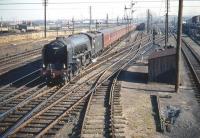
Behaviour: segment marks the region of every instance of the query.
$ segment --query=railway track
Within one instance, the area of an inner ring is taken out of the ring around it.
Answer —
[[[13,111],[27,103],[30,100],[40,92],[41,92],[40,89],[43,90],[42,88],[46,84],[41,82],[41,78],[39,77],[37,77],[34,79],[31,78],[34,78],[36,74],[38,76],[39,76],[39,70],[37,70],[32,73],[28,75],[23,77],[20,79],[5,86],[1,88],[0,87],[0,92],[2,96],[0,99],[0,106],[1,108],[0,113],[1,113],[0,117],[6,116],[7,115]],[[81,73],[81,76],[83,76],[99,66],[99,64],[96,64],[96,67],[95,65],[91,68]],[[103,60],[103,59],[107,58],[107,56],[101,59],[102,62]],[[37,84],[33,85],[34,82],[37,82]],[[24,81],[25,83],[26,84],[22,85]],[[32,79],[29,81],[27,80],[30,79],[30,78]],[[120,54],[119,52],[118,56]]]
[[[46,44],[52,40],[54,39],[50,38],[52,39],[48,38],[50,39],[36,40],[38,41],[32,40],[28,42],[23,42],[15,44],[11,44],[3,46],[2,50],[4,50],[6,47],[6,52],[0,59],[0,65],[6,65],[8,69],[12,70],[13,68],[20,67],[16,65],[22,63],[25,63],[19,66],[21,66],[27,63],[30,63],[29,60],[34,61],[38,59],[36,58],[40,58],[42,47]],[[26,51],[22,52],[21,52],[15,53],[21,49],[26,49]],[[6,69],[2,68],[5,72],[6,74]],[[17,64],[15,64],[16,62]],[[2,72],[1,74],[3,74]]]
[[[110,121],[109,123],[110,117],[110,110],[109,99],[111,86],[112,80],[108,79],[110,80],[107,80],[98,87],[95,91],[95,93],[92,93],[91,97],[90,95],[90,100],[89,100],[86,112],[86,116],[85,116],[81,133],[81,137],[109,137],[111,132],[110,131]]]
[[[200,57],[198,53],[183,39],[182,40],[182,50],[181,48],[183,56],[186,61],[189,68],[192,74],[192,78],[190,79],[194,80],[193,85],[199,90],[195,90],[195,96],[197,97],[197,101],[200,102],[200,95],[199,91],[200,87]],[[177,38],[175,37],[177,36],[173,35],[175,39]]]
[[[0,102],[0,119],[5,118],[3,117],[7,116],[18,108],[25,105],[27,103],[32,99],[37,96],[42,94],[42,90],[43,92],[45,88],[46,90],[47,88],[44,83],[40,82],[42,83],[40,83],[34,87],[27,90],[22,89],[22,90],[17,91],[16,95],[12,93],[11,95],[7,95],[1,99],[5,99]]]
[[[125,64],[120,64],[119,68],[115,71],[116,75],[111,74],[110,76],[107,76],[108,72],[112,72],[113,68],[106,70],[99,80],[103,79],[102,83],[99,84],[91,95],[87,105],[87,107],[83,121],[81,131],[81,137],[125,137],[124,131],[125,125],[125,121],[122,115],[122,107],[120,104],[120,85],[117,81],[118,76],[123,68],[125,67],[134,59],[139,55],[139,51],[134,52],[136,53],[129,53],[131,56],[126,59]]]
[[[6,63],[11,63],[17,60],[21,60],[25,58],[27,56],[32,56],[36,54],[40,54],[41,52],[41,48],[37,48],[37,49],[30,50],[22,53],[19,53],[15,55],[8,56],[1,58],[0,59],[0,64],[3,65],[8,64]]]
[[[3,137],[11,136],[15,137],[20,136],[18,137],[39,136],[37,137],[44,136],[54,136],[57,132],[59,130],[72,118],[78,114],[80,110],[83,110],[82,106],[84,105],[92,91],[91,90],[99,77],[104,71],[108,69],[109,66],[113,66],[114,64],[122,59],[130,49],[137,51],[137,47],[140,43],[139,41],[138,43],[120,51],[115,52],[115,54],[107,55],[103,56],[102,59],[91,67],[86,68],[81,74],[74,78],[72,82],[65,85],[61,87],[57,87],[55,86],[51,88],[45,87],[38,90],[33,94],[26,97],[26,98],[19,102],[8,111],[7,110],[1,114],[0,121],[0,136]],[[122,66],[118,65],[118,68]],[[15,100],[12,101],[15,102]]]
[[[124,117],[123,116],[123,112],[121,102],[120,96],[121,98],[120,89],[121,91],[121,86],[120,82],[117,81],[118,77],[120,73],[121,72],[119,72],[113,82],[112,85],[111,89],[110,104],[111,108],[110,106],[111,122],[111,133],[112,137],[125,137],[125,133],[126,121]]]
[[[198,53],[183,39],[182,40],[182,49],[181,49],[184,56],[189,66],[196,81],[197,88],[198,87],[200,87],[200,57]],[[173,35],[175,39],[177,38],[175,37],[177,36]]]
[[[33,72],[11,83],[5,86],[0,88],[0,119],[4,116],[8,114],[19,106],[20,104],[21,103],[25,101],[31,97],[33,97],[38,93],[41,88],[45,86],[45,83],[43,83],[41,78],[40,75],[39,70],[37,70]]]
[[[195,50],[190,47],[190,45],[183,40],[182,50],[183,54],[186,59],[187,63],[188,63],[194,77],[196,81],[196,85],[199,89],[200,87],[200,58],[199,54],[195,52]]]
[[[125,137],[125,127],[126,122],[122,114],[122,107],[120,101],[120,88],[121,88],[120,84],[117,80],[120,73],[133,59],[136,59],[138,53],[138,56],[142,54],[142,55],[148,52],[151,48],[151,47],[146,49],[146,52],[144,49],[140,50],[144,52],[140,53],[137,50],[137,52],[134,57],[128,59],[126,63],[125,64],[120,66],[117,71],[113,76],[113,74],[108,77],[102,81],[104,83],[99,84],[91,95],[89,100],[87,104],[87,109],[86,109],[84,118],[82,120],[81,135],[79,136],[78,134],[78,137]]]
[[[26,125],[25,133],[27,134],[27,133],[29,134],[30,127],[27,127],[31,124],[35,124],[35,121],[39,121],[39,119],[44,117],[49,111],[56,110],[65,110],[67,111],[63,111],[61,115],[57,118],[56,119],[53,117],[46,119],[45,122],[49,119],[52,121],[48,126],[44,126],[44,129],[41,129],[41,127],[37,129],[36,128],[37,132],[33,129],[31,130],[36,132],[34,133],[37,133],[37,136],[35,137],[39,137],[44,135],[47,137],[51,136],[56,134],[55,128],[60,128],[59,123],[58,121],[63,122],[60,120],[69,120],[66,118],[72,118],[77,110],[80,110],[81,106],[77,107],[77,105],[82,104],[83,106],[83,101],[86,100],[91,93],[92,86],[95,84],[97,84],[96,80],[99,78],[93,77],[95,78],[94,82],[96,82],[88,87],[88,84],[92,82],[86,82],[87,85],[85,87],[85,82],[84,80],[84,84],[80,89],[80,87],[72,93],[72,95],[65,97],[59,100],[59,103],[53,103],[57,105],[55,105],[50,109],[46,112],[42,111],[38,116],[34,117],[35,118],[34,121],[32,120],[29,125]],[[98,76],[103,72],[105,72],[103,69],[99,74],[98,72]],[[23,128],[20,132],[20,135],[23,131],[24,133],[24,129]],[[110,65],[111,66],[113,66],[112,61]],[[108,66],[104,69],[107,70]],[[38,129],[42,131],[40,131],[38,133]],[[18,135],[19,135],[19,133],[15,134]],[[119,61],[119,58],[118,60],[115,61]],[[120,58],[122,58],[121,56]],[[92,76],[94,76],[93,74]],[[38,124],[39,126],[39,123]],[[29,131],[26,131],[27,130]]]
[[[16,109],[10,114],[6,116],[0,121],[1,123],[1,132],[0,132],[3,137],[11,134],[11,132],[17,132],[22,129],[19,128],[25,128],[19,126],[23,126],[23,122],[27,122],[24,124],[28,124],[28,122],[35,118],[39,115],[46,111],[52,110],[57,107],[58,104],[61,103],[62,99],[65,100],[61,97],[66,97],[70,98],[77,97],[69,94],[78,94],[72,91],[78,88],[84,90],[79,83],[78,85],[68,84],[66,85],[61,88],[51,88],[51,90],[48,90],[44,92],[38,96],[37,96],[28,102],[24,105],[20,107],[16,110]],[[104,69],[105,70],[108,66],[113,64],[113,62],[119,60],[124,55],[121,55],[116,59],[108,64],[108,63],[103,67],[98,69],[100,69],[100,70]],[[83,83],[87,86],[86,88],[88,88],[88,86],[87,85],[93,82],[94,80],[90,82],[84,80]],[[35,135],[35,133],[26,132],[25,134],[23,131],[21,132],[27,136],[30,135],[28,134]],[[41,130],[47,130],[44,128],[50,128],[46,126]],[[40,135],[44,133],[44,131],[41,132],[37,134]],[[99,70],[95,73],[99,74]],[[30,131],[33,129],[25,129]],[[92,74],[93,77],[96,74]],[[89,85],[90,86],[89,89],[93,85]],[[55,121],[55,118],[52,119]],[[23,136],[21,133],[20,131],[21,136]],[[69,100],[70,99],[66,100],[69,101]],[[74,99],[71,100],[74,101]],[[64,106],[63,109],[65,109]],[[87,77],[86,80],[88,79]]]
[[[80,73],[83,74],[84,74],[89,72],[95,69],[99,66],[99,61],[101,65],[102,64],[108,62],[106,61],[112,58],[114,57],[112,56],[116,57],[124,53],[125,52],[129,51],[131,48],[139,44],[140,43],[142,42],[140,41],[147,42],[149,40],[149,36],[145,35],[143,35],[143,38],[139,39],[135,40],[137,41],[133,41],[128,45],[121,46],[120,44],[120,48],[118,48],[114,47],[113,50],[111,50],[109,51],[97,58],[97,62],[89,65],[88,68],[90,69]]]
[[[13,69],[34,61],[41,58],[41,48],[37,48],[39,49],[36,49],[28,51],[18,54],[6,57],[0,59],[0,75],[1,75]]]
[[[40,74],[40,69],[37,69],[33,71],[32,72],[21,77],[13,81],[8,84],[2,85],[0,87],[0,91],[4,89],[9,87],[13,87],[14,88],[19,87],[23,85],[27,82],[28,82],[34,78],[39,76]]]
[[[0,59],[0,66],[1,64],[0,71],[0,75],[1,75],[13,69],[24,65],[28,63],[30,63],[41,58],[41,52],[42,48],[39,48],[31,50],[25,52],[14,55],[4,57]],[[106,51],[103,53],[103,55],[109,53],[109,52],[114,46],[118,45],[121,41],[116,42],[112,47],[111,47]],[[124,41],[124,38],[123,39]]]
[[[195,38],[191,36],[190,38],[197,44],[200,46],[200,41]]]

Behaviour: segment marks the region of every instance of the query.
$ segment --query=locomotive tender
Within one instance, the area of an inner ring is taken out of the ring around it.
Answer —
[[[84,67],[91,63],[91,60],[101,54],[103,50],[107,48],[112,44],[118,40],[129,32],[135,30],[137,26],[133,25],[128,26],[126,25],[122,25],[124,26],[119,26],[99,31],[75,34],[67,37],[59,37],[44,46],[42,52],[43,65],[42,66],[42,74],[45,78],[47,83],[65,83],[65,81],[70,81],[73,76],[79,73],[80,70]]]

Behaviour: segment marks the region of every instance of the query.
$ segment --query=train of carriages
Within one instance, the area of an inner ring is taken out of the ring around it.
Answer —
[[[128,26],[126,25],[121,25],[123,26],[119,26],[99,31],[95,31],[91,32],[75,34],[67,37],[59,37],[44,46],[42,52],[42,58],[43,62],[42,67],[42,74],[48,84],[53,83],[64,83],[71,80],[73,76],[79,73],[81,69],[91,63],[92,59],[97,57],[98,56],[102,53],[102,51],[106,49],[128,33],[135,30],[137,26],[133,25]]]

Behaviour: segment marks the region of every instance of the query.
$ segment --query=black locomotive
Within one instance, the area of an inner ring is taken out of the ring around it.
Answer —
[[[99,54],[103,48],[102,47],[102,40],[101,33],[95,32],[95,36],[94,33],[80,34],[73,35],[68,37],[60,37],[48,44],[44,46],[42,53],[43,57],[43,63],[42,74],[46,77],[46,81],[49,83],[54,82],[52,81],[63,82],[63,84],[66,80],[70,80],[72,76],[73,76],[79,72],[81,68],[85,66],[91,62],[91,59]]]
[[[65,83],[66,81],[70,81],[72,77],[80,72],[80,70],[89,64],[93,58],[97,57],[102,52],[105,47],[107,48],[107,46],[123,36],[123,35],[127,34],[127,30],[131,31],[132,30],[134,29],[134,26],[130,27],[130,29],[125,28],[128,26],[122,26],[117,28],[109,29],[109,31],[81,33],[73,35],[66,37],[59,37],[55,40],[44,46],[42,52],[43,63],[42,68],[42,74],[45,78],[47,83]]]

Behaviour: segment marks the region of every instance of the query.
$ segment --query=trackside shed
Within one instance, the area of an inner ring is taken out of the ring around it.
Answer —
[[[174,48],[170,48],[172,49],[167,49],[160,51],[156,51],[152,53],[149,57],[148,62],[148,78],[149,82],[157,82],[164,83],[175,84],[176,80],[176,49]]]

